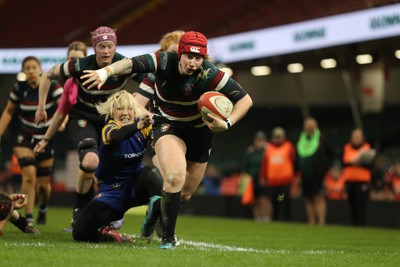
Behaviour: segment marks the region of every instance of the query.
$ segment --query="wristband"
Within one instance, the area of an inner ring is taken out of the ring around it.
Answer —
[[[47,142],[47,143],[51,142],[51,140],[47,138],[43,138],[41,139]]]
[[[225,121],[226,125],[226,129],[227,129],[231,128],[232,124],[230,117],[229,119],[228,117]]]
[[[96,70],[96,72],[100,78],[102,82],[106,81],[108,77],[112,76],[114,73],[113,69],[110,67],[109,66]]]
[[[111,66],[107,66],[103,68],[105,69],[107,73],[107,77],[109,77],[113,75],[114,73],[114,71],[112,67]]]

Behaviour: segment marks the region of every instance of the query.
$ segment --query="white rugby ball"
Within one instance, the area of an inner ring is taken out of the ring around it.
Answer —
[[[210,91],[202,94],[198,101],[198,109],[202,117],[208,120],[211,120],[206,114],[211,113],[214,115],[224,120],[228,118],[232,112],[233,108],[233,104],[224,94],[214,91]]]

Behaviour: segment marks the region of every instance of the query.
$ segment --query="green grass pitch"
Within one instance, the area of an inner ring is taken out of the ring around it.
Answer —
[[[75,267],[84,266],[141,266],[208,266],[229,267],[238,266],[400,266],[400,229],[362,228],[339,226],[312,226],[296,223],[260,223],[249,220],[191,216],[179,216],[177,226],[177,234],[182,244],[173,250],[162,250],[158,248],[159,240],[155,239],[149,243],[138,239],[133,243],[80,243],[73,241],[70,233],[63,231],[63,227],[68,227],[72,209],[49,207],[47,225],[38,227],[41,232],[40,236],[24,234],[10,224],[5,228],[5,235],[0,237],[0,266],[16,266],[71,266]],[[141,222],[144,216],[142,208],[126,215],[124,225],[120,232],[135,235],[139,234]]]

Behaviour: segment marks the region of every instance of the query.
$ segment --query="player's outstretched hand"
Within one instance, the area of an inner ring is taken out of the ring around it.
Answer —
[[[27,204],[28,200],[28,199],[27,195],[23,194],[10,194],[9,196],[12,200],[14,203],[14,209],[19,209],[23,207]]]
[[[145,114],[147,115],[142,116],[137,124],[137,128],[140,130],[144,128],[148,128],[146,127],[150,126],[151,122],[151,118],[149,114]]]
[[[104,69],[100,69],[95,71],[91,70],[86,70],[82,71],[87,74],[85,74],[80,77],[82,80],[86,80],[83,82],[83,86],[85,86],[89,89],[91,89],[95,87],[97,87],[97,89],[100,89],[103,84],[104,84],[108,77],[107,78],[107,74]]]

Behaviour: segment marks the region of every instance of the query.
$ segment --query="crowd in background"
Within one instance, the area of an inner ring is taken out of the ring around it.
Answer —
[[[366,225],[366,216],[368,212],[366,203],[370,200],[377,201],[400,201],[400,163],[396,157],[389,157],[376,150],[366,141],[363,131],[355,128],[350,134],[348,142],[339,147],[332,147],[329,140],[325,140],[324,156],[321,151],[317,153],[318,166],[324,166],[318,174],[312,173],[307,163],[301,160],[302,154],[307,156],[307,151],[301,151],[301,133],[298,140],[290,141],[286,139],[284,128],[276,127],[272,131],[268,141],[265,133],[261,131],[256,132],[253,142],[246,150],[241,171],[227,174],[223,174],[216,165],[209,165],[198,194],[206,194],[232,196],[233,195],[242,197],[242,204],[251,207],[255,221],[285,220],[290,221],[291,215],[290,200],[295,198],[304,199],[308,222],[312,224],[325,224],[327,209],[326,201],[345,201],[349,203],[351,219],[354,225]],[[308,123],[315,123],[314,128],[318,129],[315,119],[305,119],[303,134],[307,131]],[[280,145],[285,156],[273,156]],[[270,170],[275,168],[275,174]],[[320,181],[317,175],[321,175]],[[280,164],[282,170],[278,169]]]

